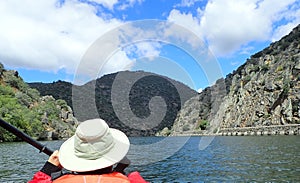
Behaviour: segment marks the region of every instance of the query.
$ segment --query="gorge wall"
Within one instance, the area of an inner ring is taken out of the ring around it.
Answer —
[[[276,126],[294,124],[300,124],[300,25],[298,25],[291,33],[280,40],[271,44],[270,46],[250,57],[245,63],[232,73],[226,76],[226,78],[218,80],[215,85],[207,88],[201,93],[187,101],[179,113],[172,128],[168,133],[172,135],[189,134],[215,134],[223,132],[227,129],[248,128],[252,127],[259,128],[264,128],[270,126]],[[166,135],[162,133],[159,135]]]

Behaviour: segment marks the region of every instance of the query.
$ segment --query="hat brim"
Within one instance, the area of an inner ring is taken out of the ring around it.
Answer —
[[[79,158],[75,155],[74,150],[74,136],[73,136],[64,142],[61,146],[59,152],[59,160],[61,165],[66,169],[72,171],[79,172],[83,172],[96,170],[108,167],[114,165],[125,157],[129,149],[130,143],[128,137],[122,132],[116,129],[110,128],[109,129],[114,139],[115,144],[113,148],[104,155],[98,159],[92,160],[90,160]]]

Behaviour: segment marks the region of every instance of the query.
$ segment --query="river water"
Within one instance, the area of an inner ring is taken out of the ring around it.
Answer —
[[[132,162],[131,166],[127,168],[127,172],[134,171],[139,171],[144,178],[151,182],[300,182],[300,136],[254,136],[232,137],[218,136],[204,146],[199,145],[202,137],[192,137],[188,138],[180,137],[170,137],[166,138],[158,137],[139,137],[129,138],[133,145],[128,154]],[[46,155],[38,153],[38,150],[25,143],[0,143],[1,154],[0,155],[0,182],[26,182],[31,179],[34,173],[41,168],[47,159]],[[63,141],[51,141],[49,142],[44,142],[49,148],[58,149]],[[178,151],[173,147],[177,147]]]

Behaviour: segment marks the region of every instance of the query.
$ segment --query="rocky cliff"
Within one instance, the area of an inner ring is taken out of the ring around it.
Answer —
[[[273,125],[300,124],[300,25],[298,25],[291,33],[280,40],[271,44],[270,46],[250,57],[245,63],[232,73],[226,76],[226,78],[218,80],[214,86],[206,88],[204,91],[187,101],[179,113],[171,130],[171,135],[182,134],[189,134],[216,133],[221,130],[226,128],[249,127],[263,127]]]

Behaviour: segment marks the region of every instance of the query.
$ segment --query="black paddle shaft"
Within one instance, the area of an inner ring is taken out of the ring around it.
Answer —
[[[40,150],[40,152],[42,152],[50,156],[53,152],[53,151],[48,148],[44,145],[38,142],[29,136],[12,125],[5,121],[0,118],[0,126],[7,130],[8,131],[12,133],[24,141],[30,144],[36,148]]]

